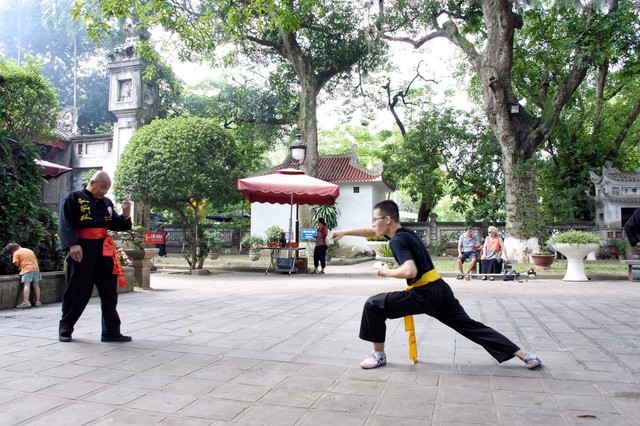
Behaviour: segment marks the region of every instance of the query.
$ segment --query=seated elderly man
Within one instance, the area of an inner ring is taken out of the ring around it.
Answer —
[[[461,279],[465,278],[470,281],[470,272],[474,270],[477,260],[478,250],[482,247],[479,239],[474,233],[473,227],[467,227],[464,234],[461,235],[458,242],[458,267],[459,273],[456,279]],[[466,274],[463,270],[463,265],[466,259],[470,259],[470,264]]]

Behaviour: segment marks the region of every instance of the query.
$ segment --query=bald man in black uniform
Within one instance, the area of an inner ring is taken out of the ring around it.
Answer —
[[[111,179],[105,171],[98,171],[91,179],[84,190],[71,192],[61,203],[58,231],[62,248],[67,251],[66,266],[67,287],[63,298],[62,315],[59,325],[59,341],[71,343],[74,327],[90,299],[94,284],[97,288],[101,302],[102,316],[102,332],[101,341],[106,342],[129,342],[133,338],[121,334],[120,327],[121,322],[116,308],[118,296],[117,285],[126,284],[119,261],[114,256],[115,246],[108,234],[107,230],[122,231],[132,229],[130,216],[131,206],[130,200],[123,200],[122,205],[123,214],[118,214],[115,210],[112,201],[105,197],[111,186]]]

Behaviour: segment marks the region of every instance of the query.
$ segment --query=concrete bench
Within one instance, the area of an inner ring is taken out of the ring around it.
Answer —
[[[631,281],[640,281],[640,260],[633,259],[635,260],[620,260],[620,263],[628,265],[628,280]]]

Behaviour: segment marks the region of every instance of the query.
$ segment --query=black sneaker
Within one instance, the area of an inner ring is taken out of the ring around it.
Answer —
[[[106,335],[102,335],[101,340],[103,342],[131,342],[133,337],[129,336],[122,335],[116,336]]]
[[[71,342],[72,340],[72,339],[71,335],[59,335],[59,341],[62,342]]]

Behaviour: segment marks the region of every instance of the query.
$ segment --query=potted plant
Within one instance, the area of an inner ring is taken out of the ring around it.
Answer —
[[[393,253],[388,242],[386,242],[378,248],[378,252],[381,258],[393,258]]]
[[[121,245],[124,250],[144,250],[143,230],[141,226],[136,225],[132,227],[132,229],[124,231],[109,231],[109,234],[117,245]]]
[[[258,236],[247,235],[241,239],[241,245],[242,249],[247,248],[249,251],[249,256],[252,261],[257,261],[260,257],[260,246],[263,246],[265,244],[264,239]]]
[[[375,253],[375,257],[382,257],[380,253],[379,252],[379,248],[383,245],[388,243],[388,239],[384,237],[381,237],[375,236],[373,237],[367,237],[366,240],[366,245]]]
[[[206,231],[204,234],[206,245],[209,251],[209,258],[213,260],[217,259],[220,255],[220,250],[224,242],[223,238],[221,233],[217,231]]]
[[[276,225],[275,225],[270,227],[265,231],[266,237],[266,241],[269,246],[277,246],[278,243],[280,238],[281,233],[285,231]]]
[[[533,262],[537,266],[543,269],[549,269],[553,263],[555,259],[555,254],[551,253],[551,251],[547,249],[543,249],[539,253],[531,254],[530,256],[532,264]]]
[[[609,238],[608,243],[610,250],[611,254],[617,254],[619,259],[623,260],[625,256],[627,243],[624,239],[620,238]]]
[[[601,238],[588,232],[580,231],[570,231],[554,235],[549,239],[548,243],[553,245],[554,249],[564,255],[567,259],[567,269],[563,280],[568,281],[587,281],[588,279],[584,271],[584,266],[583,259],[590,253],[598,249],[602,242]]]

